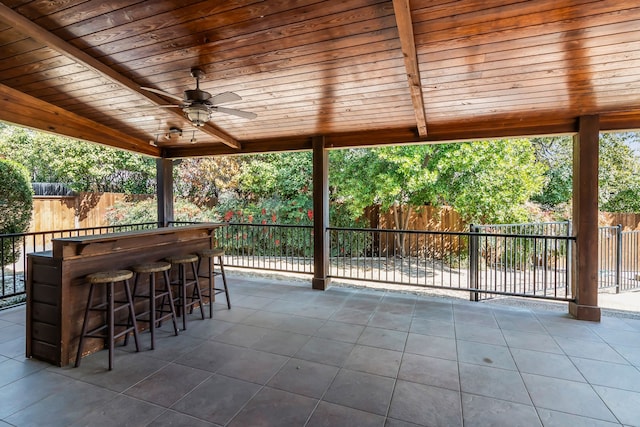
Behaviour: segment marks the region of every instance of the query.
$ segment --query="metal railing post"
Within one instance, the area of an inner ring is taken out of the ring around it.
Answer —
[[[616,239],[617,237],[616,246],[616,265],[615,280],[616,294],[620,293],[621,276],[622,264],[622,225],[618,224],[616,227]]]
[[[469,254],[469,289],[478,289],[479,251],[479,237],[477,234],[479,231],[479,227],[470,224]],[[470,301],[479,301],[479,293],[476,291],[470,291]]]
[[[565,294],[568,295],[571,288],[572,290],[572,283],[571,285],[573,264],[572,255],[572,248],[574,244],[574,241],[568,240],[566,242],[566,251],[565,274]],[[572,236],[572,221],[567,219],[566,224],[566,235],[568,239]]]

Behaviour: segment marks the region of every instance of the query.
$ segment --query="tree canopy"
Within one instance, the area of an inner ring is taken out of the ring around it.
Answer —
[[[455,208],[467,221],[488,222],[507,222],[527,219],[522,205],[533,195],[542,189],[544,166],[536,162],[531,144],[525,139],[470,142],[450,144],[403,146],[348,150],[331,158],[339,164],[331,170],[330,178],[338,196],[351,204],[353,212],[361,212],[364,207],[378,202],[385,209],[396,206],[409,205],[418,206],[424,204],[441,205],[446,204]]]
[[[2,126],[0,130],[0,155],[18,162],[27,168],[33,182],[58,182],[68,184],[74,191],[85,191],[134,193],[155,193],[155,161],[149,157],[85,142],[11,126]]]
[[[27,172],[25,168],[11,160],[0,158],[0,234],[22,233],[28,230],[32,215],[33,203],[32,201],[33,193]],[[3,239],[1,266],[14,262],[19,253],[19,242],[15,246],[10,239]]]

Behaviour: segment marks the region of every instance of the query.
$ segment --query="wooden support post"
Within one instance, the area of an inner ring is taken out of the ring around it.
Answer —
[[[598,180],[599,158],[599,117],[595,115],[579,117],[579,133],[574,136],[573,155],[573,229],[576,237],[575,250],[572,255],[572,290],[576,302],[569,302],[569,313],[579,320],[600,321],[601,313],[598,304]]]
[[[173,191],[173,160],[164,158],[158,158],[156,161],[156,167],[157,173],[156,177],[157,185],[157,204],[158,222],[160,226],[166,227],[170,222],[174,220]]]
[[[314,137],[312,142],[313,150],[313,197],[314,265],[314,275],[312,281],[312,289],[325,290],[330,286],[329,269],[329,247],[327,226],[329,226],[329,197],[328,174],[328,152],[325,148],[325,141],[324,137]]]

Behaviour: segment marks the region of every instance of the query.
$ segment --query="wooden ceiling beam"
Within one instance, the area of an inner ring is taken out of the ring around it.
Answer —
[[[420,74],[414,36],[409,0],[393,0],[394,12],[403,54],[411,97],[415,113],[416,121],[419,135],[422,137],[427,137],[427,123],[421,83]]]
[[[69,137],[98,143],[117,148],[158,157],[161,155],[161,150],[150,145],[145,141],[130,136],[124,133],[58,107],[4,85],[0,83],[0,120]]]
[[[121,86],[141,96],[156,105],[162,105],[168,103],[165,99],[152,93],[140,89],[140,85],[119,73],[110,67],[31,21],[0,2],[0,19],[11,24],[14,29],[31,38],[54,49],[62,55],[82,65]],[[218,139],[226,145],[235,149],[240,149],[241,145],[236,139],[226,132],[213,124],[207,122],[200,130]],[[177,116],[182,120],[188,120],[180,113],[167,109],[167,113]]]

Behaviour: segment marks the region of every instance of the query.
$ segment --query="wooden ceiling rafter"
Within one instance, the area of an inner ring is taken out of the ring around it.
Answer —
[[[102,124],[70,112],[64,109],[35,98],[0,83],[0,99],[11,104],[11,108],[0,109],[0,120],[23,125],[30,128],[43,130],[59,134],[73,136],[79,139],[95,142],[127,150],[154,156],[160,156],[160,150],[141,140]]]
[[[48,31],[1,3],[0,4],[0,19],[10,23],[16,29],[30,38],[54,49],[62,55],[80,64],[119,85],[139,95],[155,105],[167,105],[167,100],[150,92],[140,89],[140,85],[111,68],[88,54]],[[234,137],[211,123],[207,123],[198,129],[218,139],[231,148],[240,149],[241,145]],[[183,122],[188,120],[180,113],[167,109],[167,113],[178,117]]]
[[[418,133],[422,137],[427,137],[427,122],[421,83],[421,79],[415,42],[409,0],[393,0],[393,4],[400,42],[404,59],[411,98],[414,107]]]

